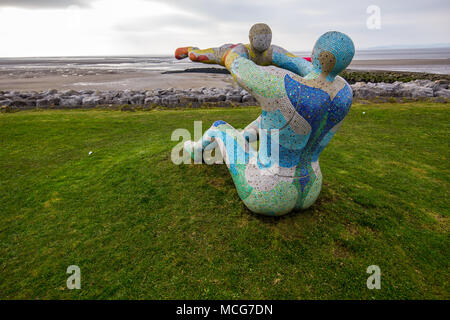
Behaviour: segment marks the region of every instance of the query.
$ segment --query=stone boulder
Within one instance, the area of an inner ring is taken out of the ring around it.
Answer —
[[[154,97],[149,97],[145,99],[144,104],[147,105],[157,105],[161,103],[161,99],[157,96],[152,96]]]
[[[0,100],[0,106],[10,106],[12,102],[12,101],[7,99],[5,100]]]
[[[133,95],[130,99],[131,104],[136,105],[143,105],[146,97],[142,94],[135,94],[137,95]]]
[[[450,98],[450,89],[440,89],[440,90],[435,92],[435,96],[438,97]]]
[[[103,100],[103,98],[98,96],[87,96],[82,98],[82,105],[84,106],[93,107],[102,104]]]
[[[82,99],[80,96],[72,95],[73,96],[61,97],[59,104],[60,106],[65,107],[74,107],[81,106],[82,104]]]

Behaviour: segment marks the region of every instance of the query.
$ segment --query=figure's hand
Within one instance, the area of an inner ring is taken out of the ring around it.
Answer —
[[[235,45],[229,44],[225,44],[220,47],[216,48],[212,48],[201,50],[193,50],[189,51],[189,56],[190,60],[194,62],[198,62],[210,64],[216,64],[223,65],[222,62],[222,57]]]
[[[181,60],[186,58],[189,56],[189,52],[190,52],[193,50],[197,50],[200,48],[190,46],[188,47],[181,47],[176,49],[175,52],[175,57],[177,60]]]

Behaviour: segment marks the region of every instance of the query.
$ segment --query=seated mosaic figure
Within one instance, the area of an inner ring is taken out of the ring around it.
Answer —
[[[246,51],[248,58],[260,66],[274,65],[291,71],[303,77],[310,72],[312,67],[310,58],[304,58],[298,57],[281,47],[271,44],[272,38],[272,32],[269,26],[263,23],[259,23],[252,26],[249,32],[250,44],[244,44],[242,49]],[[230,50],[237,46],[241,46],[243,44],[225,44],[216,48],[200,49],[196,47],[184,47],[176,49],[175,54],[176,59],[180,60],[189,57],[191,61],[209,64],[216,64],[225,66],[225,58]]]
[[[322,183],[322,176],[319,164],[319,156],[342,124],[352,104],[352,90],[346,81],[337,75],[349,65],[353,58],[355,49],[352,40],[343,33],[332,31],[324,34],[317,40],[312,53],[312,66],[309,72],[303,76],[288,70],[273,66],[260,66],[252,60],[245,45],[238,45],[224,52],[224,56],[219,57],[238,83],[255,97],[262,109],[261,115],[241,132],[222,120],[214,122],[198,142],[188,141],[184,144],[184,150],[193,158],[204,150],[217,146],[227,165],[240,197],[249,210],[259,214],[270,215],[283,215],[295,209],[306,209],[314,203],[320,194]],[[257,138],[253,133],[256,129],[259,133],[259,151],[252,147],[249,142]],[[270,153],[276,149],[276,156]]]

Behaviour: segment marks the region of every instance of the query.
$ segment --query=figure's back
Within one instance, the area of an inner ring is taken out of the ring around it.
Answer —
[[[290,168],[300,164],[306,165],[317,160],[322,150],[329,142],[348,112],[352,101],[352,92],[350,87],[342,78],[336,79],[336,83],[329,83],[330,88],[335,88],[327,92],[326,88],[320,88],[316,81],[298,81],[287,73],[284,79],[286,94],[289,100],[287,108],[292,110],[284,113],[282,109],[287,107],[280,103],[281,108],[269,111],[263,110],[261,116],[261,127],[269,136],[262,135],[259,162],[264,165],[270,165],[271,134],[275,128],[280,131],[277,137],[279,147],[279,159],[274,159],[282,168]]]
[[[292,104],[296,111],[311,127],[311,132],[307,142],[300,156],[300,161],[304,164],[311,162],[317,161],[320,154],[323,149],[329,142],[332,137],[349,111],[352,101],[352,91],[349,85],[342,78],[338,78],[333,81],[337,83],[330,83],[329,87],[335,89],[330,92],[326,88],[322,88],[312,81],[307,84],[296,81],[287,74],[285,80],[286,91]]]

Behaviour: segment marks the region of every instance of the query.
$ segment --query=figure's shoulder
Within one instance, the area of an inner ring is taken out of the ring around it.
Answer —
[[[243,47],[241,48],[246,50],[246,52],[251,52],[251,45],[249,44],[244,44],[240,43],[239,45]]]
[[[240,55],[248,55],[249,52],[247,44],[239,43],[235,44],[231,44],[233,45],[229,46],[228,51],[232,51]]]
[[[291,53],[287,50],[279,46],[275,45],[271,45],[271,51],[275,54],[282,54],[291,57],[296,57],[295,55]]]
[[[337,89],[337,92],[334,97],[333,100],[334,103],[349,105],[351,105],[353,98],[353,92],[350,85],[348,84],[346,80],[339,76],[337,76],[334,81]]]
[[[341,92],[352,93],[352,89],[351,87],[345,79],[339,76],[336,76],[335,81],[337,81],[338,86],[342,88],[338,91]]]
[[[270,52],[270,54],[272,58],[276,63],[280,64],[284,62],[284,63],[288,63],[290,58],[296,58],[297,56],[291,53],[285,49],[276,45],[271,45]]]
[[[345,79],[338,75],[337,77],[336,75],[334,82],[335,80],[335,83],[343,87],[345,86],[349,86],[349,85]]]
[[[227,68],[231,66],[231,63],[240,57],[246,58],[248,59],[249,58],[249,54],[245,44],[239,43],[238,44],[234,44],[230,46],[222,56],[222,65],[226,66]]]
[[[276,45],[272,44],[271,46],[270,44],[270,48],[274,53],[277,52],[282,53],[286,51],[286,50],[281,47],[280,47]]]
[[[268,66],[272,64],[272,47],[268,47],[270,48],[261,53],[259,52],[255,52],[252,48],[250,44],[245,44],[244,46],[248,55],[249,59],[256,63],[257,65],[264,66]]]

